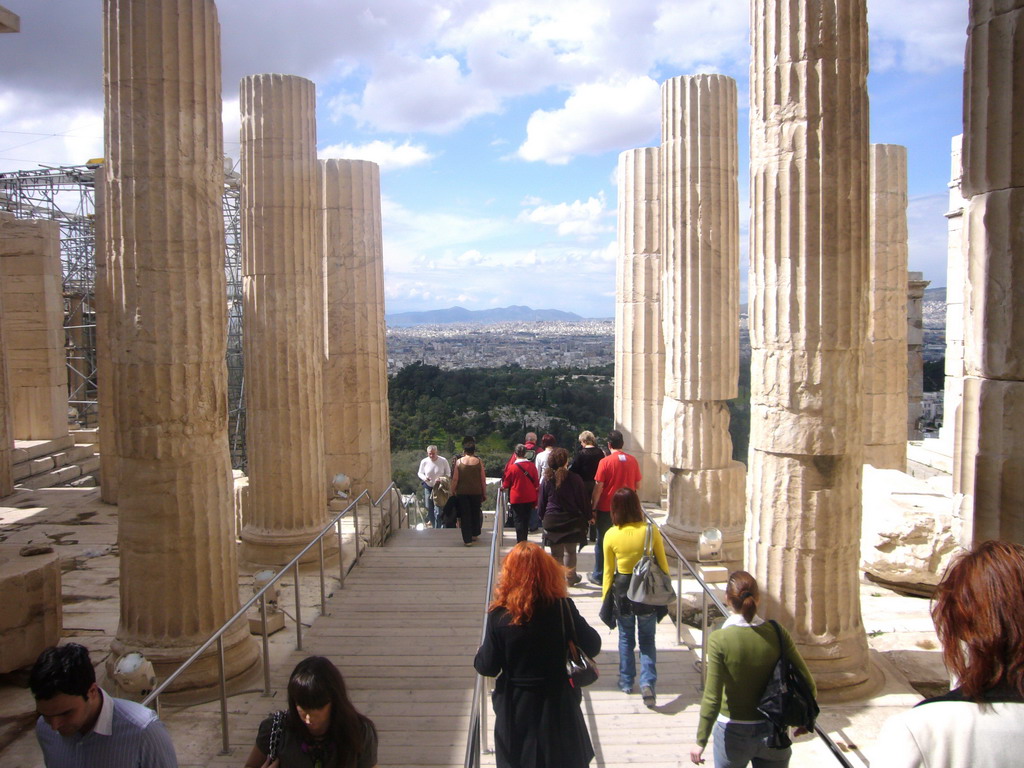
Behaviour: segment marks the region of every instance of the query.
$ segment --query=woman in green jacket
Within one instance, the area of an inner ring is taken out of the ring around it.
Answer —
[[[744,768],[752,763],[755,768],[769,765],[782,768],[789,765],[791,748],[770,748],[765,743],[774,728],[757,710],[757,706],[780,655],[779,641],[775,629],[756,614],[759,598],[758,584],[747,571],[736,571],[730,575],[726,592],[727,601],[734,612],[721,628],[710,635],[707,653],[707,676],[701,706],[696,743],[691,749],[691,762],[703,765],[702,754],[713,731],[715,768]],[[813,678],[785,628],[779,626],[783,647],[788,659],[802,674],[817,695]],[[803,733],[802,729],[796,729],[795,734]]]

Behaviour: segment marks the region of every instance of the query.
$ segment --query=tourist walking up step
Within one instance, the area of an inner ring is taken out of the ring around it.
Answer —
[[[420,462],[417,474],[423,487],[424,499],[427,512],[427,521],[434,528],[441,528],[441,511],[435,503],[433,492],[440,478],[450,476],[451,470],[448,460],[438,454],[437,445],[431,445],[426,448],[427,456]]]
[[[586,768],[595,755],[581,709],[582,689],[571,686],[566,669],[567,640],[574,634],[579,648],[592,657],[601,649],[601,636],[582,618],[567,592],[562,568],[537,544],[527,541],[516,544],[504,560],[487,618],[484,640],[473,662],[478,673],[496,678],[492,700],[495,714],[494,737],[496,768]]]
[[[30,673],[29,683],[39,715],[35,729],[47,768],[139,768],[177,768],[178,763],[171,737],[154,711],[135,702],[112,697],[97,685],[95,672],[86,648],[75,643],[45,649],[37,659]]]
[[[516,444],[514,451],[515,460],[506,472],[502,481],[502,487],[509,490],[509,502],[515,528],[517,542],[527,540],[531,515],[536,506],[540,482],[534,462],[525,457],[526,449],[525,444]]]
[[[585,430],[578,436],[579,446],[569,465],[569,470],[579,475],[583,481],[588,500],[592,499],[595,483],[594,479],[599,463],[605,456],[605,452],[597,445],[596,438],[593,432]],[[590,525],[589,541],[596,542],[597,534],[596,525]]]
[[[637,489],[642,478],[638,462],[635,458],[623,451],[624,441],[622,433],[617,430],[611,430],[608,435],[607,442],[610,454],[601,460],[595,474],[595,485],[592,495],[593,518],[597,526],[597,540],[595,550],[595,567],[589,578],[592,583],[602,586],[604,577],[603,560],[603,534],[611,527],[611,499],[620,488]]]
[[[952,768],[992,768],[1021,765],[1024,736],[1024,545],[1000,541],[987,541],[952,561],[935,592],[931,612],[947,669],[956,681],[956,687],[947,694],[921,701],[911,709],[890,718],[882,728],[871,764],[894,768],[924,768],[931,765]]]
[[[539,477],[543,478],[551,450],[555,447],[557,441],[554,435],[550,434],[545,434],[541,437],[540,444],[540,449],[535,458],[535,462]],[[540,527],[540,521],[539,510],[535,509],[530,524],[530,532],[536,532]]]
[[[578,549],[585,543],[591,515],[589,500],[586,495],[583,483],[579,476],[567,470],[568,452],[562,448],[554,448],[550,453],[541,486],[537,506],[543,531],[543,544],[551,548],[552,555],[566,570],[566,581],[571,586],[575,586],[581,579],[576,570]]]
[[[655,640],[656,625],[668,612],[667,607],[636,603],[626,596],[634,567],[644,554],[647,526],[640,501],[635,491],[623,487],[615,493],[611,502],[612,527],[605,533],[603,541],[605,566],[602,595],[611,610],[602,610],[602,619],[610,615],[619,631],[619,667],[618,688],[625,693],[632,693],[636,676],[635,651],[638,637],[641,667],[639,678],[640,691],[644,704],[651,709],[656,705],[657,659]],[[652,550],[659,566],[668,574],[669,568],[660,531],[652,525]]]
[[[452,478],[452,492],[457,508],[463,542],[467,547],[480,536],[482,529],[482,503],[486,498],[486,479],[484,465],[481,459],[476,456],[476,445],[474,437],[465,437],[463,441],[464,455],[455,462]]]
[[[255,744],[245,764],[245,768],[374,768],[377,764],[378,741],[374,723],[356,710],[347,693],[346,685],[340,672],[330,660],[321,656],[313,656],[300,661],[291,673],[287,690],[287,710],[273,713],[260,723]]]
[[[713,736],[714,768],[744,768],[752,762],[754,766],[788,766],[792,748],[772,748],[765,743],[775,728],[756,708],[783,651],[790,663],[799,670],[816,695],[816,688],[813,678],[785,628],[780,625],[766,622],[756,614],[759,601],[759,590],[755,578],[746,571],[736,571],[730,575],[726,591],[727,601],[734,612],[719,629],[711,633],[708,643],[706,681],[701,704],[696,743],[691,749],[691,762],[700,765],[709,737]],[[798,728],[793,735],[805,732]]]

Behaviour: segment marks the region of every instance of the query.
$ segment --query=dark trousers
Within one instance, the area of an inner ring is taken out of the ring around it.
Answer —
[[[604,557],[603,552],[603,541],[605,533],[611,528],[611,515],[610,511],[599,511],[596,513],[597,537],[595,556],[595,566],[593,572],[593,579],[599,582],[603,576]]]
[[[473,537],[480,536],[482,529],[482,500],[480,494],[459,494],[455,497],[459,516],[461,533],[464,543],[469,543]]]
[[[534,503],[518,503],[510,505],[515,526],[517,543],[528,540],[528,532],[534,507]]]

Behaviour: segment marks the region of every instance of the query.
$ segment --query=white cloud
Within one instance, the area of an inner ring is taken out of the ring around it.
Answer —
[[[868,18],[871,37],[872,68],[878,71],[901,68],[911,72],[930,72],[947,67],[961,67],[964,61],[967,21],[967,4],[961,0],[900,0],[900,2],[876,2],[868,4]]]
[[[372,161],[378,164],[382,172],[420,165],[428,162],[435,157],[421,145],[414,145],[408,140],[401,144],[388,141],[375,140],[364,144],[358,145],[347,143],[335,144],[323,148],[317,155],[322,159],[355,159]]]
[[[522,212],[519,217],[520,220],[555,227],[560,236],[579,236],[584,238],[591,237],[603,232],[614,231],[614,226],[605,223],[608,216],[605,206],[604,194],[600,193],[597,197],[590,197],[585,201],[577,200],[571,203],[543,204]]]
[[[32,108],[20,94],[0,91],[0,125],[4,126],[0,134],[0,171],[32,169],[39,165],[82,165],[89,159],[103,156],[103,109],[73,107],[57,111]]]
[[[352,103],[347,96],[332,101],[332,107],[338,111],[349,114],[362,124],[382,130],[399,132],[418,131],[445,133],[460,127],[473,118],[500,110],[501,102],[494,94],[474,83],[471,77],[462,71],[459,61],[451,54],[422,58],[407,56],[377,71],[367,83],[359,103]]]
[[[518,155],[526,161],[542,161],[552,164],[566,164],[576,155],[601,153],[612,150],[623,150],[649,142],[660,132],[660,85],[651,78],[645,76],[619,81],[586,84],[575,89],[562,108],[554,111],[537,110],[529,117],[526,141],[519,147]]]

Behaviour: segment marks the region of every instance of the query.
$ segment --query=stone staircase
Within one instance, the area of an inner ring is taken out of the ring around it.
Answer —
[[[83,487],[95,487],[98,483],[98,474],[100,458],[97,452],[98,440],[95,430],[82,430],[54,440],[16,440],[12,456],[12,473],[16,489],[36,489],[62,486]]]

